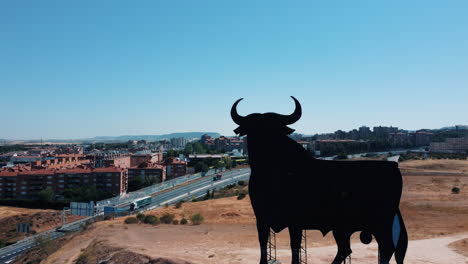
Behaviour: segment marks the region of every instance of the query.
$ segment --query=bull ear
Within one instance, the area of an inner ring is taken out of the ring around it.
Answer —
[[[246,132],[245,128],[243,128],[240,126],[238,127],[233,131],[240,136],[245,136],[247,134],[247,130]]]
[[[284,135],[288,135],[292,134],[295,130],[290,128],[286,126],[282,126],[278,129],[279,133],[280,133]]]

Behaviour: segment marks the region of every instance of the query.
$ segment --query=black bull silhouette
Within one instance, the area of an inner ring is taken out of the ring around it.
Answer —
[[[267,263],[267,245],[270,227],[277,233],[287,227],[289,230],[293,264],[299,263],[299,254],[302,230],[313,229],[322,231],[323,236],[332,230],[339,251],[332,263],[339,264],[352,252],[350,246],[350,236],[357,231],[361,231],[361,242],[370,244],[373,234],[379,246],[380,263],[388,263],[394,252],[397,264],[403,263],[407,247],[407,232],[398,207],[402,190],[402,177],[396,162],[380,161],[328,161],[316,159],[301,146],[287,136],[295,130],[286,126],[297,121],[301,116],[301,104],[293,97],[296,107],[292,115],[282,115],[274,113],[252,114],[242,117],[237,112],[237,105],[242,99],[237,100],[232,106],[231,117],[239,127],[233,131],[241,136],[247,135],[247,143],[251,174],[249,184],[249,192],[253,209],[255,213],[261,253],[260,264]]]

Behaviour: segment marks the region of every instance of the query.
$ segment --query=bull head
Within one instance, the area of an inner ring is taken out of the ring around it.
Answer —
[[[262,133],[266,133],[266,132],[284,135],[288,135],[295,131],[294,130],[286,126],[292,124],[300,119],[302,111],[301,106],[298,100],[292,96],[291,96],[295,103],[295,108],[294,112],[290,115],[282,115],[275,113],[268,113],[260,114],[258,113],[250,114],[244,117],[239,115],[237,112],[237,105],[243,98],[237,100],[233,105],[231,109],[231,118],[239,127],[233,131],[241,136],[257,132]]]

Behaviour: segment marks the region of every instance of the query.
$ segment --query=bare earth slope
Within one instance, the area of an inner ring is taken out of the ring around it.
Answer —
[[[33,234],[34,233],[16,233],[16,226],[20,223],[30,223],[30,230],[34,232],[41,232],[60,226],[62,223],[62,212],[54,210],[28,209],[14,207],[0,206],[0,239],[7,243],[13,243]],[[82,218],[78,216],[67,216],[68,221],[73,221]]]
[[[254,216],[247,196],[244,200],[238,200],[234,197],[193,203],[185,203],[178,210],[173,207],[157,209],[147,213],[161,216],[165,211],[175,214],[177,219],[186,218],[195,213],[201,213],[205,218],[205,222],[200,226],[162,225],[153,226],[143,224],[125,225],[122,218],[98,223],[94,227],[68,242],[59,250],[42,263],[73,263],[84,253],[93,261],[111,256],[118,251],[132,252],[147,260],[121,263],[142,263],[163,258],[174,261],[204,264],[217,263],[230,263],[234,264],[257,263],[259,253]],[[468,161],[428,160],[426,161],[409,161],[399,164],[404,173],[404,190],[401,206],[410,239],[409,247],[405,264],[420,264],[424,263],[435,264],[468,263],[466,240],[468,236]],[[330,233],[324,239],[318,231],[308,231],[308,258],[314,263],[330,263],[336,251],[336,247]],[[353,234],[353,260],[357,263],[375,263],[377,256],[376,244],[364,245],[357,241],[359,234]],[[277,235],[279,259],[285,263],[290,262],[289,241],[287,230]],[[96,245],[109,249],[108,255],[90,250]],[[456,194],[452,193],[452,187],[459,187],[460,193]]]

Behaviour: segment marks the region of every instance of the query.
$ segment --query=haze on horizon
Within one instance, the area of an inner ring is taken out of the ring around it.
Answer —
[[[302,119],[292,126],[298,133],[309,134],[332,132],[339,129],[348,130],[362,126],[396,126],[404,129],[437,128],[459,124],[468,124],[468,15],[468,1],[394,1],[386,3],[371,1],[328,1],[321,3],[306,1],[285,2],[277,1],[177,1],[141,1],[136,5],[129,2],[103,1],[64,2],[47,0],[38,2],[1,1],[0,6],[0,74],[1,104],[0,139],[75,139],[99,136],[150,135],[189,131],[210,131],[231,136],[236,126],[230,119],[229,112],[233,102],[242,97],[238,110],[241,115],[257,112],[292,113],[294,106],[291,95],[299,99],[303,108]]]

